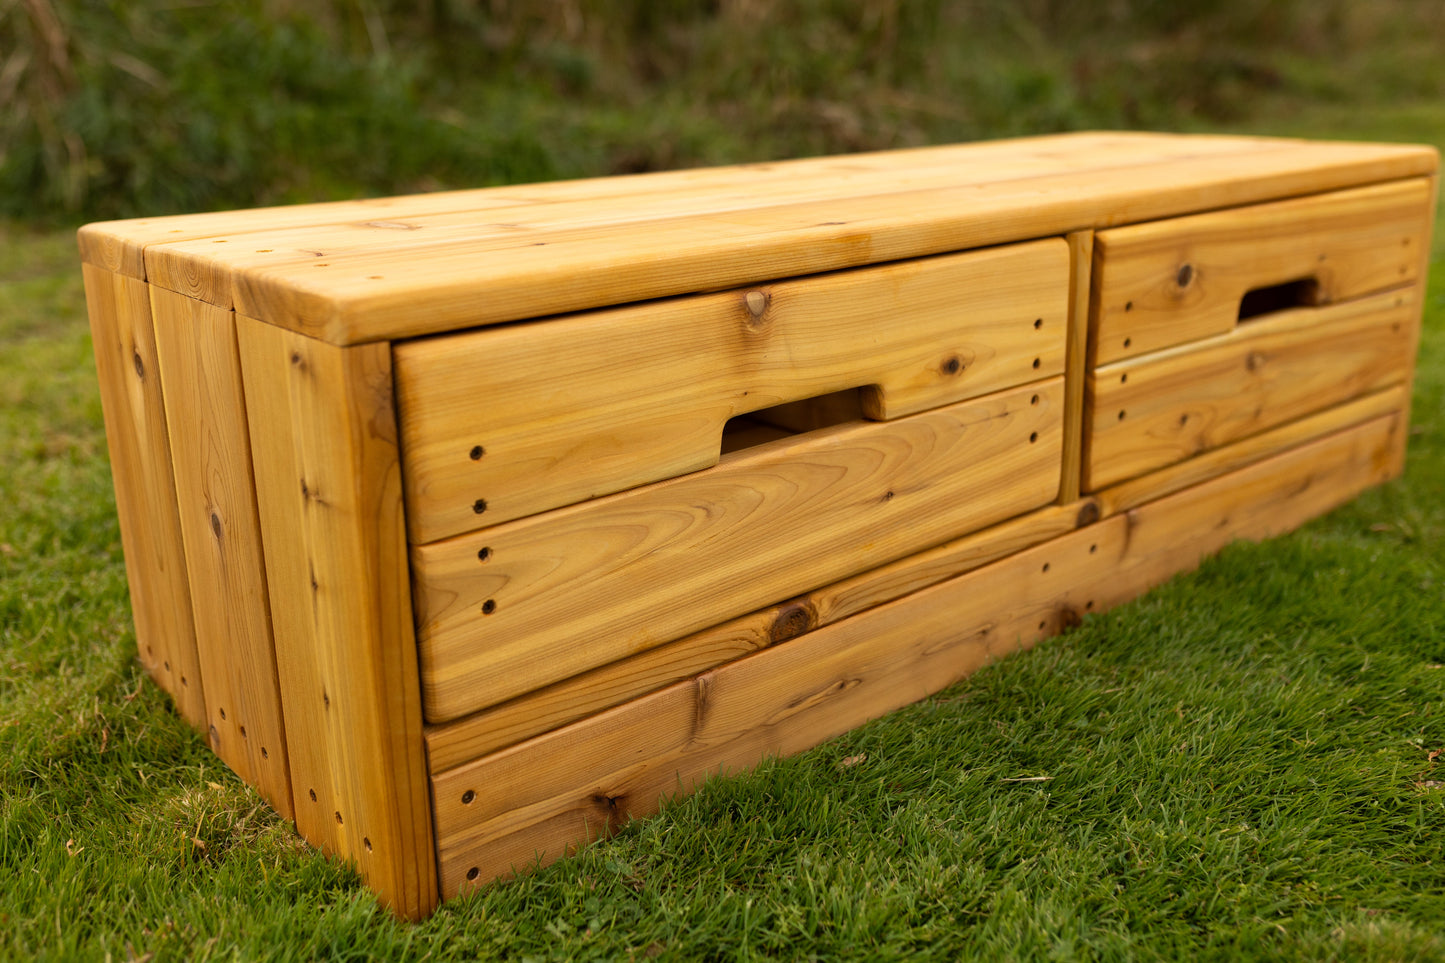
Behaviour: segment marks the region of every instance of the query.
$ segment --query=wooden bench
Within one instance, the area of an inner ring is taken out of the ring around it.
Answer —
[[[1435,190],[1436,153],[1427,148],[1226,137],[1093,133],[716,169],[90,225],[79,236],[141,661],[219,756],[316,845],[350,860],[390,907],[413,918],[475,885],[565,852],[711,776],[815,745],[1142,592],[1233,540],[1284,532],[1401,471]]]

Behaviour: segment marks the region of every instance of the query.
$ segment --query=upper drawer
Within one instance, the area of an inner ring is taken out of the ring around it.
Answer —
[[[1294,304],[1322,304],[1345,300],[1412,281],[1418,276],[1421,246],[1425,241],[1432,192],[1428,180],[1419,179],[1102,231],[1096,235],[1090,342],[1092,364],[1100,365],[1230,331],[1237,324],[1247,294],[1301,281],[1295,288],[1279,293]]]
[[[560,318],[401,343],[393,349],[409,532],[412,542],[424,543],[712,466],[719,457],[724,424],[737,415],[856,387],[863,388],[864,415],[877,420],[896,418],[1064,372],[1069,260],[1064,240],[1050,240],[929,258]]]

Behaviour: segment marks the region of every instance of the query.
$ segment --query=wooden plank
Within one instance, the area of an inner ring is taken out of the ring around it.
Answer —
[[[1409,394],[1405,385],[1397,385],[1302,418],[1104,489],[1092,495],[1100,516],[1107,517],[1135,508],[1220,475],[1235,471],[1308,442],[1356,425],[1391,414],[1403,417],[1408,410]],[[1396,440],[1403,433],[1396,431]]]
[[[137,219],[90,224],[80,230],[79,241],[84,261],[145,280],[144,251],[153,246],[222,238],[230,245],[243,241],[244,235],[308,229],[312,233],[296,235],[294,247],[314,249],[336,227],[426,230],[437,216],[472,212],[472,222],[486,223],[478,212],[509,210],[508,223],[529,227],[556,221],[558,207],[591,204],[608,211],[612,218],[635,217],[635,202],[667,195],[690,198],[693,211],[717,210],[722,204],[737,208],[739,198],[752,198],[751,205],[782,190],[838,197],[889,189],[943,172],[953,179],[983,180],[1056,170],[1085,156],[1089,164],[1114,166],[1158,162],[1215,153],[1236,155],[1283,148],[1288,142],[1256,137],[1190,137],[1132,132],[1077,132],[1014,140],[905,149],[858,154],[382,198]],[[1397,147],[1380,152],[1407,159]]]
[[[428,763],[433,774],[449,769],[757,651],[966,572],[1096,520],[1098,512],[1090,500],[1065,506],[1052,505],[931,549],[611,664],[606,665],[451,723],[427,728]]]
[[[298,830],[311,842],[354,863],[382,903],[412,919],[429,913],[436,903],[436,877],[403,523],[389,349],[385,344],[343,350],[241,316],[237,323],[283,705],[288,735]]]
[[[1065,359],[1068,253],[1062,240],[1047,241],[871,268],[723,293],[411,342],[394,348],[410,534],[414,542],[428,542],[717,464],[724,424],[734,415],[864,385],[864,414],[886,420],[1062,373]]]
[[[257,788],[277,811],[290,819],[294,814],[284,726],[277,679],[243,387],[232,312],[159,289],[151,289],[152,309],[160,371],[165,385],[165,405],[188,578],[194,605],[196,642],[207,710],[207,729],[212,750],[243,779]]]
[[[719,668],[620,707],[434,777],[442,890],[448,896],[561,854],[656,808],[661,800],[690,791],[709,777],[752,765],[765,756],[795,753],[938,690],[995,658],[1054,634],[1086,612],[1097,612],[1134,597],[1237,538],[1257,539],[1286,531],[1384,478],[1399,417],[1390,415],[1108,520]]]
[[[1062,435],[1062,378],[1058,378],[885,423],[860,422],[777,442],[727,457],[715,468],[413,549],[418,635],[427,721],[447,721],[948,540],[1044,504],[1056,496]]]
[[[140,660],[157,683],[172,696],[181,715],[194,726],[204,729],[207,721],[202,675],[198,658],[184,550],[177,509],[159,365],[157,360],[147,284],[86,264],[83,273],[122,540]]]
[[[1417,253],[1419,263],[1417,274],[1420,291],[1416,309],[1411,318],[1408,333],[1410,344],[1408,350],[1408,374],[1406,384],[1406,400],[1405,409],[1407,422],[1417,368],[1416,362],[1423,321],[1423,313],[1425,301],[1425,288],[1429,278],[1432,247],[1432,235],[1437,208],[1439,187],[1438,178],[1429,178],[1430,198],[1427,208],[1427,220]],[[1410,432],[1404,430],[1399,436],[1394,461],[1393,475],[1398,476],[1404,472],[1407,444]]]
[[[1058,503],[1062,505],[1070,504],[1080,498],[1082,467],[1083,425],[1085,404],[1084,393],[1088,339],[1089,308],[1092,284],[1093,231],[1070,233],[1066,238],[1070,256],[1070,298],[1067,331],[1063,459]]]
[[[1100,367],[1089,375],[1084,488],[1092,492],[1370,392],[1403,382],[1408,373],[1409,323],[1417,309],[1417,293],[1413,287],[1322,308],[1296,309],[1239,326],[1225,335],[1155,354]]]
[[[146,252],[147,276],[153,283],[341,344],[396,339],[482,325],[959,250],[1320,191],[1435,169],[1433,151],[1282,142],[1277,149],[1186,157],[1165,163],[1089,168],[1060,156],[1057,170],[1028,177],[959,182],[950,186],[895,192],[880,190],[805,201],[558,229],[517,229],[516,219],[406,232],[335,256],[322,247],[268,245],[234,265],[211,239],[154,246]]]
[[[1316,281],[1313,303],[1332,303],[1412,282],[1420,275],[1420,249],[1428,225],[1430,182],[1420,179],[1104,231],[1098,235],[1095,308],[1092,324],[1092,363],[1101,365],[1229,331],[1235,326],[1244,294],[1254,289],[1308,279]]]

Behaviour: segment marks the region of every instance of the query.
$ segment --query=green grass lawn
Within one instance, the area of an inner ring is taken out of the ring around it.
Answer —
[[[1235,545],[1198,571],[919,704],[803,755],[721,782],[567,861],[446,906],[420,926],[394,922],[349,871],[311,850],[215,759],[138,667],[73,235],[8,226],[0,237],[0,823],[0,957],[141,959],[324,958],[550,959],[1237,958],[1388,960],[1445,958],[1445,585],[1445,263],[1437,240],[1406,476],[1269,545]],[[1445,110],[1434,104],[1378,111],[1261,112],[1259,130],[1445,143]]]

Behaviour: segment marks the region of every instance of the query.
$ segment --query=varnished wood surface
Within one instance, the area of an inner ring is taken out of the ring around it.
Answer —
[[[1063,373],[1069,296],[1067,247],[1058,239],[863,269],[707,295],[404,343],[394,348],[409,527],[413,541],[427,542],[711,466],[718,461],[724,424],[736,415],[845,389],[863,388],[863,414],[876,419],[894,418]]]
[[[1292,310],[1241,324],[1221,336],[1097,368],[1089,374],[1084,491],[1095,491],[1390,385],[1403,383],[1409,372],[1410,329],[1419,310],[1417,290],[1403,289],[1342,304]]]
[[[855,422],[729,456],[714,468],[414,549],[418,637],[427,720],[447,721],[962,535],[1047,503],[1057,495],[1062,437],[1063,379],[1056,378],[888,422]]]
[[[660,801],[722,772],[735,772],[767,756],[798,752],[879,715],[922,698],[998,656],[1032,645],[1089,612],[1099,612],[1139,594],[1237,538],[1256,539],[1285,532],[1386,477],[1399,416],[1386,416],[1029,549],[991,565],[762,651],[674,686],[434,777],[442,891],[445,897],[560,854],[657,808]]]
[[[632,186],[614,179],[591,191],[584,185],[505,188],[455,200],[454,213],[407,215],[408,203],[396,202],[381,222],[356,209],[315,210],[318,221],[272,233],[246,218],[229,234],[225,215],[195,222],[92,225],[81,236],[89,260],[130,271],[140,259],[151,283],[340,344],[394,339],[1040,237],[1105,227],[1433,173],[1437,158],[1430,148],[1171,135],[1076,134],[976,145],[665,175]]]
[[[237,322],[281,689],[291,761],[297,827],[309,841],[352,862],[382,901],[400,915],[414,918],[430,913],[438,900],[404,533],[389,350],[384,344],[341,349],[243,316]]]
[[[447,724],[427,727],[428,762],[433,773],[454,767],[746,655],[848,617],[971,570],[1096,520],[1099,513],[1091,500],[1063,506],[1052,505],[783,602],[574,677]]]
[[[1091,343],[1093,364],[1101,365],[1228,332],[1235,327],[1246,292],[1293,282],[1310,281],[1305,303],[1328,304],[1411,283],[1419,276],[1420,253],[1431,213],[1429,179],[1418,179],[1099,232],[1096,239]]]
[[[289,818],[293,812],[285,729],[278,686],[243,386],[232,312],[159,289],[150,290],[158,356],[165,387],[165,402],[180,521],[195,617],[195,634],[207,711],[206,729],[212,750],[243,779],[257,788],[278,813]]]
[[[148,286],[143,282],[86,264],[83,274],[130,596],[140,659],[152,677],[174,700],[179,713],[203,732],[208,722],[179,515]]]

